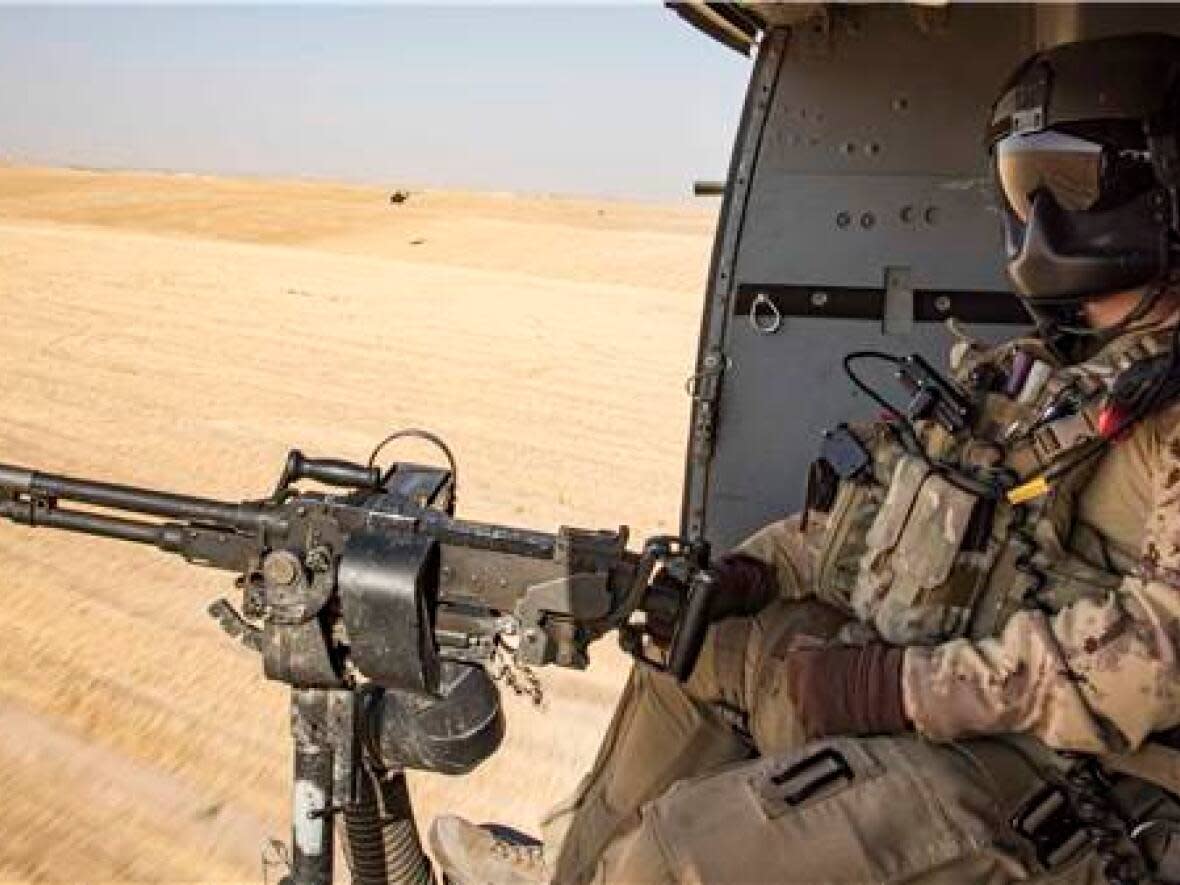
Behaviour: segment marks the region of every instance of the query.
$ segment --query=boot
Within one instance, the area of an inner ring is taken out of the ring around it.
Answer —
[[[548,885],[551,877],[544,858],[542,843],[509,828],[496,825],[477,826],[457,816],[441,815],[434,820],[429,833],[431,851],[448,885]]]

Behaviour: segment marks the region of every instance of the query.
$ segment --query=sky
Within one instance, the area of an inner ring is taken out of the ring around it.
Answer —
[[[751,61],[700,34],[657,2],[631,6],[505,5],[52,7],[0,7],[0,161],[329,179],[377,183],[668,200],[688,197],[694,179],[724,179]]]

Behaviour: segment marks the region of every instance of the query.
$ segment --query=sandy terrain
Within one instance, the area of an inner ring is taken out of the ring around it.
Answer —
[[[449,440],[460,461],[460,510],[466,516],[540,528],[632,525],[638,536],[675,528],[687,410],[682,381],[690,371],[714,209],[429,192],[393,207],[382,190],[321,184],[0,168],[0,461],[229,499],[261,496],[272,486],[287,448],[360,459],[387,430],[410,425],[431,428]],[[151,550],[3,524],[0,528],[0,795],[4,796],[0,881],[261,881],[260,852],[267,836],[287,836],[288,747],[285,691],[263,680],[255,656],[235,647],[202,612],[207,602],[227,591],[225,575],[194,569]],[[423,816],[441,807],[534,828],[539,811],[570,789],[595,748],[625,666],[608,639],[589,674],[542,673],[550,700],[545,713],[509,701],[509,737],[502,751],[471,778],[415,780]],[[426,456],[411,444],[402,456]]]

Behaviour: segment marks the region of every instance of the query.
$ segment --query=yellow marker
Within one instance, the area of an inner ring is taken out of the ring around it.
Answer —
[[[1018,505],[1034,499],[1048,493],[1050,489],[1050,484],[1044,476],[1039,476],[1027,482],[1008,491],[1006,497],[1010,504]]]

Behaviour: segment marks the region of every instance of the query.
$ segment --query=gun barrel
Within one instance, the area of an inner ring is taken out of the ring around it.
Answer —
[[[141,522],[97,514],[56,509],[37,508],[23,502],[0,501],[0,517],[25,525],[60,529],[127,541],[162,546],[165,542],[165,533],[170,527],[165,524]]]
[[[10,465],[0,464],[0,489],[33,497],[67,500],[112,509],[173,519],[212,524],[249,532],[259,531],[273,522],[275,516],[257,505],[226,502],[38,472]]]
[[[127,519],[102,513],[65,509],[57,505],[32,498],[21,500],[0,500],[0,518],[32,527],[44,527],[153,546],[166,552],[179,554],[191,562],[209,567],[242,571],[252,562],[256,546],[255,535],[221,527],[202,526],[195,523],[165,523]]]

